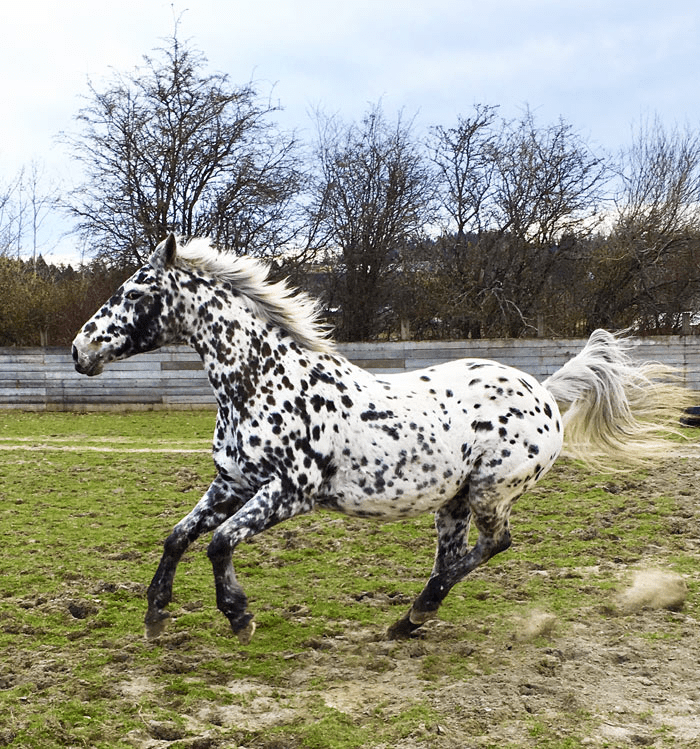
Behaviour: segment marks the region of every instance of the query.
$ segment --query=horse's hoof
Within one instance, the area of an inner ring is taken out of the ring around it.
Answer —
[[[409,637],[419,625],[412,623],[408,615],[406,615],[389,627],[386,633],[386,637],[391,640],[404,639]]]
[[[239,640],[240,644],[245,646],[249,644],[255,631],[256,627],[255,621],[251,619],[246,626],[242,629],[235,632],[235,633]]]
[[[419,611],[411,608],[408,615],[410,622],[417,627],[420,626],[429,620],[435,618],[437,614],[437,610],[433,610]]]
[[[387,639],[405,639],[412,635],[416,629],[417,629],[427,621],[435,617],[438,610],[426,611],[417,611],[412,607],[409,612],[387,629]]]
[[[160,611],[155,613],[151,612],[147,613],[145,621],[145,635],[148,640],[153,640],[159,638],[164,632],[167,627],[168,622],[170,618],[170,614],[165,611]]]
[[[242,645],[246,645],[250,643],[256,627],[252,613],[245,613],[233,619],[229,619],[233,633],[237,636]]]

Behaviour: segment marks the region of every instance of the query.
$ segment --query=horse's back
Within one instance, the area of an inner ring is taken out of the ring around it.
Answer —
[[[461,359],[397,376],[396,383],[405,388],[409,382],[422,384],[443,403],[453,403],[450,409],[454,415],[457,434],[462,430],[473,440],[473,450],[479,453],[479,470],[499,481],[512,474],[526,475],[530,469],[538,476],[549,468],[560,452],[563,441],[563,426],[557,403],[548,390],[531,375],[513,367],[489,359]]]

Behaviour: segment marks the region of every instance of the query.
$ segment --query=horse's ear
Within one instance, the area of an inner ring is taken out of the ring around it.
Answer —
[[[166,267],[172,265],[175,259],[177,247],[177,243],[176,238],[173,232],[170,232],[165,241],[164,254],[165,263]]]
[[[173,264],[177,250],[177,241],[174,233],[170,232],[166,238],[157,246],[150,259],[150,264],[154,267],[167,268]]]

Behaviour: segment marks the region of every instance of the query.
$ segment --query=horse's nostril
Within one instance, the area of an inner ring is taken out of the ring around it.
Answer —
[[[72,348],[72,357],[73,361],[77,363],[78,359],[78,353],[77,349],[75,345],[73,345]]]

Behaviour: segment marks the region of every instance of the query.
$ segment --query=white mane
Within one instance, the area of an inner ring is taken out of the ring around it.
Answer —
[[[231,285],[248,299],[254,309],[262,318],[286,331],[294,340],[311,350],[328,353],[333,351],[333,344],[328,338],[328,331],[320,321],[318,304],[304,293],[291,290],[285,281],[273,283],[268,281],[269,268],[262,262],[254,258],[219,252],[207,238],[194,238],[183,244],[178,243],[175,264],[182,263]]]

